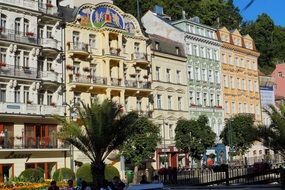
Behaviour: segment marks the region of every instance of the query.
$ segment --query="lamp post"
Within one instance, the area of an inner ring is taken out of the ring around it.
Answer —
[[[76,106],[75,101],[75,97],[74,97],[72,102],[69,104],[65,102],[62,104],[68,106],[69,108],[69,119],[73,120],[72,112],[73,113],[74,113]],[[74,173],[74,147],[71,143],[70,146],[70,168]]]

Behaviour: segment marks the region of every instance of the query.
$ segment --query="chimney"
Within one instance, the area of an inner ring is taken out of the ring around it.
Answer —
[[[184,10],[182,10],[182,19],[186,19],[186,14]]]

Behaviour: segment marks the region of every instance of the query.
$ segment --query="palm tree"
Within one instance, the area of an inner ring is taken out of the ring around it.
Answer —
[[[259,135],[261,139],[261,140],[265,146],[273,150],[277,151],[281,154],[284,159],[285,157],[285,102],[283,101],[280,105],[279,109],[272,105],[265,109],[265,111],[271,119],[271,124],[268,126],[261,126],[259,130]]]
[[[134,133],[133,125],[135,124],[138,118],[137,114],[133,112],[127,114],[123,114],[121,106],[109,100],[105,100],[100,104],[97,99],[96,101],[91,102],[91,105],[81,102],[82,106],[81,108],[77,108],[79,115],[79,122],[74,121],[63,117],[55,116],[62,124],[63,126],[58,134],[59,139],[69,143],[74,146],[88,157],[91,161],[91,167],[94,187],[97,188],[103,184],[104,178],[104,172],[105,166],[104,161],[112,151],[116,150],[125,141]]]
[[[256,0],[250,0],[250,1],[243,9],[243,11],[247,10],[255,1]]]

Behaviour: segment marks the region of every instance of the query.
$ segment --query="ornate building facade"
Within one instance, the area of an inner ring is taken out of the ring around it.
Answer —
[[[68,148],[63,146],[56,138],[55,134],[58,129],[58,123],[50,116],[53,114],[64,115],[62,83],[63,79],[62,75],[63,65],[61,57],[62,41],[62,29],[60,23],[59,11],[55,0],[46,2],[42,1],[34,1],[18,0],[20,1],[1,0],[0,3],[0,105],[0,182],[8,179],[14,176],[19,176],[20,172],[28,168],[40,167],[44,170],[45,178],[50,178],[55,169],[59,167],[66,167],[68,161],[67,156]]]
[[[156,162],[156,168],[167,167],[176,167],[189,165],[188,158],[184,153],[180,153],[175,146],[175,132],[176,124],[179,119],[188,119],[188,113],[187,83],[186,66],[186,59],[183,44],[179,43],[157,35],[149,35],[151,42],[151,61],[152,75],[153,103],[154,107],[153,116],[153,120],[160,128],[162,138],[162,142],[158,147],[155,158]]]
[[[219,29],[217,33],[219,39],[222,43],[221,53],[222,73],[221,75],[224,100],[225,118],[229,118],[236,114],[241,113],[248,113],[253,114],[256,122],[261,122],[261,117],[260,98],[259,87],[258,68],[257,61],[259,54],[256,50],[254,42],[249,35],[242,36],[238,30],[229,31],[224,27]]]
[[[220,56],[220,43],[217,38],[215,31],[215,29],[199,23],[199,19],[198,17],[190,19],[184,19],[171,23],[184,33],[184,45],[187,58],[188,95],[189,99],[189,118],[196,118],[200,115],[206,115],[209,120],[209,124],[212,129],[217,135],[217,142],[220,141],[218,137],[222,130],[223,129],[224,115],[222,100],[222,92],[220,78],[221,71]]]
[[[109,3],[101,3],[99,4],[85,4],[80,7],[70,22],[67,22],[65,31],[66,79],[66,103],[71,106],[78,104],[80,100],[87,103],[96,98],[100,100],[109,99],[118,102],[124,106],[124,111],[136,111],[142,115],[151,116],[152,107],[149,101],[149,97],[152,91],[151,86],[150,57],[147,53],[147,39],[142,32],[139,23],[132,15],[125,13],[117,7]],[[74,159],[84,162],[88,160],[81,152],[75,150]],[[69,116],[75,116],[71,112]]]

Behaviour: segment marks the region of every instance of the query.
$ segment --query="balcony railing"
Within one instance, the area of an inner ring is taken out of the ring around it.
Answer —
[[[0,142],[0,149],[65,149],[69,148],[69,145],[58,141],[55,135],[51,136],[41,137],[35,137],[19,136],[13,137],[15,136],[5,137],[0,137],[1,141]]]
[[[72,82],[80,83],[91,84],[96,84],[107,85],[107,78],[105,77],[101,77],[89,75],[83,75],[77,74],[79,75],[73,74],[75,75],[71,75]]]
[[[118,48],[112,48],[111,46],[110,50],[110,54],[116,56],[120,56],[120,51],[122,51]]]
[[[38,10],[38,1],[28,0],[1,0],[1,2],[2,2],[13,5],[14,6],[24,7],[25,8],[34,10]]]
[[[145,82],[133,80],[126,80],[125,82],[125,86],[128,87],[133,88],[137,88],[150,89],[151,87],[151,83],[149,82]]]
[[[136,52],[133,54],[133,59],[136,60],[143,60],[147,61],[147,54],[146,53]]]
[[[55,6],[51,4],[39,3],[39,11],[44,13],[47,14],[54,15],[58,15],[58,8]]]
[[[11,65],[3,63],[0,63],[0,76],[2,75],[9,76],[13,76],[25,78],[36,78],[38,77],[38,73],[36,68],[35,68],[20,66]]]
[[[89,45],[85,43],[79,42],[74,42],[76,43],[70,42],[66,45],[68,45],[68,50],[71,51],[79,51],[88,53],[90,52]]]
[[[17,42],[33,44],[38,44],[38,40],[36,34],[35,34],[32,32],[26,32],[26,33],[9,29],[5,28],[0,28],[0,39],[3,39]]]
[[[40,78],[44,80],[49,81],[60,82],[58,77],[58,73],[56,73],[52,71],[48,71],[42,72],[41,70],[40,74]]]
[[[98,77],[94,76],[93,79],[93,83],[97,84],[106,85],[107,85],[107,78],[105,77]]]
[[[49,48],[58,49],[58,44],[57,40],[50,38],[42,38],[44,39],[39,39],[40,45],[46,48]]]
[[[47,105],[31,104],[20,103],[6,102],[0,102],[0,113],[20,114],[29,115],[54,115],[52,114],[64,115],[64,107],[62,106],[51,106]]]
[[[111,78],[111,85],[114,86],[121,86],[122,84],[122,83],[121,79],[115,78]]]

